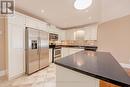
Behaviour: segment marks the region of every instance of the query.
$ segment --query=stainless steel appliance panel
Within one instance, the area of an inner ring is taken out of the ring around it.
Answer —
[[[57,59],[61,58],[61,48],[56,48],[54,51],[54,58]]]
[[[58,39],[58,34],[50,33],[49,34],[49,40],[52,41],[57,41]]]
[[[49,34],[46,32],[30,28],[26,28],[26,33],[25,31],[26,35],[25,38],[26,54],[26,72],[27,74],[31,74],[39,70],[48,66],[49,64]]]
[[[30,74],[38,70],[39,68],[39,45],[38,47],[39,41],[39,37],[38,39],[39,35],[39,31],[38,30],[34,30],[34,29],[29,28],[27,29],[26,30],[26,38],[25,36],[26,40],[26,66],[27,64],[26,69],[26,73],[29,74]]]
[[[39,37],[40,41],[40,48],[39,46],[40,50],[39,53],[40,51],[40,69],[41,69],[48,66],[49,64],[49,33],[42,31],[40,31],[40,39]]]

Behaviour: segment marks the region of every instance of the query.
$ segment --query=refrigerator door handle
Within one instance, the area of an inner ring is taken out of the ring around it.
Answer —
[[[40,45],[41,41],[40,43],[40,37],[38,37],[38,55],[40,55],[41,43]]]

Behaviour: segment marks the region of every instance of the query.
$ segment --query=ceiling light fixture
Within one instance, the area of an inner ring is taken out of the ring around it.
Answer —
[[[41,12],[42,13],[46,12],[42,9]]]
[[[93,0],[76,0],[74,4],[74,7],[79,10],[83,10],[89,7],[90,5],[91,7],[92,1]]]
[[[90,16],[87,18],[90,20],[93,18]]]

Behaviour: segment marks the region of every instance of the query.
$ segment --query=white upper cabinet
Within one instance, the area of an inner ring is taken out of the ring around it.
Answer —
[[[91,36],[91,34],[90,29],[85,29],[85,40],[90,40]]]
[[[65,36],[65,30],[60,30],[58,36],[59,34],[59,40],[65,40],[66,39]]]
[[[26,27],[29,27],[37,29],[47,31],[45,32],[49,32],[48,28],[48,24],[46,22],[42,21],[39,20],[28,16],[26,16]]]
[[[75,30],[73,29],[69,29],[71,30],[66,30],[66,40],[74,40],[74,34]]]
[[[38,29],[38,24],[37,20],[31,17],[27,16],[26,17],[26,27],[30,27],[33,28]]]
[[[85,40],[85,30],[79,29],[75,31],[74,34],[74,40]]]
[[[53,33],[58,34],[59,32],[58,33],[59,29],[58,29],[53,25],[49,25],[49,33]]]
[[[84,29],[85,31],[85,40],[97,40],[97,27],[95,26],[90,26],[92,27],[88,27]]]
[[[49,32],[48,28],[48,24],[42,21],[38,20],[37,22],[38,26],[37,24],[38,29],[48,32]]]
[[[93,28],[89,31],[91,32],[90,39],[91,40],[97,40],[97,28]]]
[[[37,29],[40,27],[38,27],[39,23],[37,19],[27,16],[26,17],[26,27],[29,27]]]
[[[23,26],[24,25],[25,27],[25,15],[24,15],[20,13],[17,12],[13,15],[15,16],[9,17],[7,19],[8,22],[6,23],[9,23]]]
[[[97,29],[98,25],[96,24],[94,25],[93,25],[86,27],[78,29],[74,29],[66,30],[66,40],[97,40]]]

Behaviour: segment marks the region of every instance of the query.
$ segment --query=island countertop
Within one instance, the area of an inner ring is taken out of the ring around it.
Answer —
[[[124,87],[130,87],[130,78],[123,68],[120,65],[110,53],[106,52],[96,52],[86,51],[82,51],[80,52],[79,52],[75,54],[68,56],[64,58],[58,59],[60,60],[55,61],[55,64],[62,66],[67,68],[78,72],[84,74],[91,76],[95,78],[103,80],[114,84],[117,85]]]

